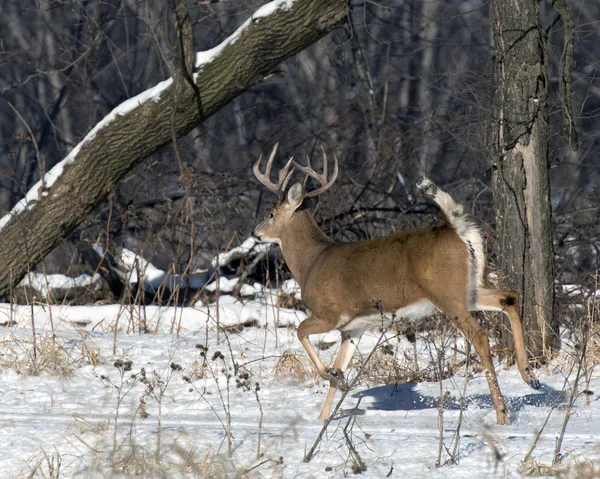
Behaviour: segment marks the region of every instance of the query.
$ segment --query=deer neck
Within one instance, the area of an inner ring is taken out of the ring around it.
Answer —
[[[285,233],[281,238],[281,248],[283,256],[294,278],[303,290],[310,271],[318,257],[332,242],[320,229],[312,217],[307,210],[297,212],[286,229]]]

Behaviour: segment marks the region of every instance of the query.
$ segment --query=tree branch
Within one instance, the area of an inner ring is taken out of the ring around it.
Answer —
[[[171,127],[178,136],[184,135],[240,94],[273,71],[282,61],[304,49],[334,29],[347,16],[348,0],[299,0],[292,2],[276,0],[261,7],[236,32],[214,49],[196,54],[196,72],[192,75],[197,91],[191,88],[185,89],[175,103],[171,90],[175,87],[170,79],[120,105],[102,120],[65,159],[45,175],[46,190],[38,197],[42,182],[35,185],[10,213],[0,220],[0,297],[7,297],[12,284],[18,283],[26,272],[28,267],[38,262],[81,222],[123,176],[142,160],[171,141]]]

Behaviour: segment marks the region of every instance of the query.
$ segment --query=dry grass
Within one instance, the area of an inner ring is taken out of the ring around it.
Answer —
[[[518,473],[523,476],[528,477],[539,477],[556,476],[559,472],[564,470],[564,466],[561,465],[559,468],[555,466],[547,465],[530,460],[526,462],[521,462],[518,469]]]
[[[278,291],[277,296],[277,307],[300,310],[304,309],[304,304],[298,296],[294,294],[290,294],[282,291]]]
[[[92,447],[83,441],[80,443],[87,448],[89,460],[84,468],[77,471],[77,476],[124,477],[131,477],[160,478],[171,477],[175,478],[192,477],[206,479],[229,477],[235,478],[243,476],[230,459],[219,453],[209,444],[202,452],[192,446],[185,446],[176,441],[168,446],[158,458],[151,444],[142,445],[131,441],[125,443],[113,454],[110,447]],[[22,472],[22,477],[56,479],[64,477],[61,470],[62,459],[59,453],[50,454],[43,452],[38,456],[32,458]]]
[[[21,375],[35,376],[45,374],[62,378],[68,378],[72,377],[74,369],[88,364],[94,366],[101,364],[103,360],[99,349],[89,334],[81,333],[80,339],[67,341],[49,336],[38,337],[35,346],[31,340],[13,336],[0,342],[0,369],[10,369]]]
[[[274,374],[276,378],[291,379],[295,379],[301,382],[303,382],[309,379],[314,378],[315,374],[309,366],[307,366],[305,358],[286,349],[282,354],[274,368]]]
[[[195,358],[190,366],[187,370],[188,371],[185,376],[187,381],[195,381],[207,377],[207,365],[205,359],[199,361]]]
[[[526,462],[522,462],[519,467],[518,473],[525,477],[553,477],[561,479],[573,478],[582,479],[587,479],[600,478],[600,461],[593,461],[588,459],[582,460],[573,456],[568,463],[563,463],[555,465],[550,465],[542,464],[532,460]]]
[[[574,304],[571,313],[575,317],[567,331],[567,336],[563,338],[563,343],[561,349],[562,354],[557,357],[555,362],[557,367],[562,371],[567,372],[580,366],[584,369],[588,382],[594,370],[600,363],[600,299],[595,294],[588,297],[584,303]],[[582,359],[582,351],[586,352]]]
[[[582,462],[578,462],[574,460],[574,469],[579,479],[585,479],[600,478],[600,461],[593,462],[588,460]]]
[[[597,317],[596,320],[591,323],[589,330],[589,335],[587,347],[587,361],[591,364],[597,365],[600,364],[600,323]]]
[[[392,348],[386,346],[376,349],[370,361],[365,365],[360,381],[365,383],[370,387],[374,385],[408,382],[408,379],[412,376],[412,372],[408,371],[404,364],[404,368],[398,361]]]

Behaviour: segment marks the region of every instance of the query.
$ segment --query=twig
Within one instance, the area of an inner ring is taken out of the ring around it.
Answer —
[[[556,443],[552,465],[555,466],[559,464],[561,460],[560,456],[560,452],[565,433],[577,395],[579,381],[584,370],[583,364],[585,359],[589,337],[588,333],[584,333],[585,337],[581,351],[581,354],[578,358],[578,364],[577,373],[572,390],[568,405],[566,410],[564,419],[559,436]]]
[[[353,427],[356,420],[356,410],[359,406],[363,396],[361,394],[356,405],[354,414],[351,414],[346,425],[343,430],[347,445],[351,456],[355,464],[354,465],[353,472],[357,474],[366,471],[367,467],[356,450],[350,436],[349,431],[350,429],[350,434],[352,430],[351,423]]]
[[[444,410],[444,402],[445,398],[443,389],[442,366],[442,361],[441,357],[438,357],[439,361],[438,365],[439,369],[439,381],[440,400],[438,410],[438,429],[439,433],[438,452],[437,459],[435,465],[436,468],[441,466],[441,459],[443,451],[443,438]]]
[[[261,390],[257,381],[254,391],[255,395],[259,408],[260,412],[260,416],[258,428],[258,432],[257,453],[257,458],[258,460],[261,456],[260,450],[261,446],[261,439],[263,419],[264,417],[262,405],[260,401],[258,391]]]
[[[444,351],[445,351],[443,338],[447,335],[444,333],[439,349],[434,340],[433,344],[436,349],[437,358],[440,399],[438,410],[438,429],[439,433],[438,452],[437,459],[435,465],[436,468],[442,466],[442,456],[444,449],[444,443],[443,441],[444,437],[443,433],[444,419],[444,409],[446,397],[445,397],[443,389],[443,381]]]
[[[573,45],[574,23],[572,13],[572,6],[569,0],[563,5],[560,0],[549,0],[550,3],[563,20],[563,31],[564,49],[561,56],[560,63],[560,88],[562,100],[563,124],[564,130],[570,147],[573,152],[578,151],[578,137],[573,114],[571,87],[573,70],[574,64]]]
[[[387,331],[394,322],[392,322],[388,327],[383,329],[381,334],[377,342],[370,352],[367,358],[363,362],[358,370],[357,374],[344,392],[334,408],[328,419],[326,420],[313,445],[309,451],[304,457],[303,462],[310,462],[314,453],[322,438],[336,414],[340,409],[345,399],[349,393],[357,383],[365,368],[375,352],[383,342],[383,339]]]
[[[42,192],[46,189],[45,176],[45,165],[41,154],[35,137],[28,123],[10,101],[7,101],[8,104],[14,112],[22,122],[28,131],[35,149],[37,162],[38,162],[39,172],[41,184],[41,187],[38,194],[42,194]]]
[[[455,432],[454,443],[452,451],[450,455],[450,459],[453,464],[457,464],[457,451],[459,446],[460,440],[460,432],[464,416],[465,404],[465,399],[469,377],[470,358],[471,350],[471,344],[466,340],[466,347],[465,372],[465,376],[463,385],[463,389],[461,397],[461,407],[460,409],[457,427]]]
[[[531,459],[531,456],[547,424],[552,413],[557,406],[559,401],[563,396],[568,380],[573,369],[572,367],[565,379],[562,387],[561,392],[554,401],[546,417],[544,422],[541,427],[537,433],[533,443],[529,450],[525,456],[522,462],[524,464],[528,463]]]

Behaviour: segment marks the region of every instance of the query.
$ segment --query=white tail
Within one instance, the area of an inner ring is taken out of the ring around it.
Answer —
[[[417,183],[417,187],[428,197],[437,203],[445,217],[446,221],[449,226],[453,227],[461,239],[467,247],[469,258],[468,264],[469,268],[469,295],[467,299],[469,310],[476,310],[476,297],[477,289],[484,286],[484,276],[486,269],[486,258],[484,242],[480,229],[472,217],[464,212],[463,206],[456,203],[450,195],[436,186],[432,181],[424,177]]]
[[[483,238],[473,219],[447,194],[425,177],[416,185],[438,204],[446,220],[445,227],[406,231],[377,239],[352,243],[334,243],[317,227],[304,200],[316,193],[305,193],[302,184],[296,183],[284,191],[291,174],[289,163],[322,184],[316,194],[322,193],[332,186],[339,169],[335,157],[333,178],[327,179],[327,157],[323,151],[324,172],[318,175],[310,166],[302,167],[290,160],[282,172],[278,186],[270,182],[269,175],[274,151],[270,156],[266,175],[257,174],[257,179],[281,196],[268,218],[256,227],[254,233],[260,240],[279,243],[286,262],[302,291],[302,298],[311,315],[299,325],[298,336],[321,377],[330,381],[330,388],[319,419],[328,419],[337,388],[365,329],[382,326],[382,311],[387,321],[408,321],[427,316],[437,310],[442,311],[473,345],[482,363],[500,425],[509,422],[509,415],[496,378],[487,334],[469,313],[475,310],[501,311],[509,318],[513,332],[517,362],[523,380],[537,390],[539,383],[531,373],[526,353],[517,295],[515,291],[491,289],[485,286],[484,277],[486,259]],[[335,329],[341,331],[342,343],[333,367],[326,368],[309,339],[310,335],[328,332]]]

